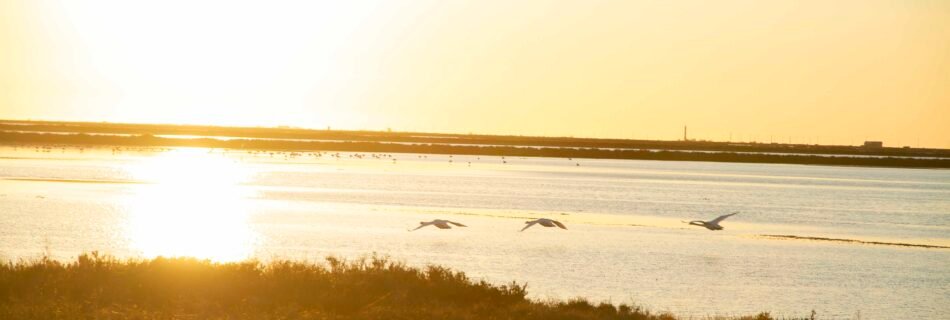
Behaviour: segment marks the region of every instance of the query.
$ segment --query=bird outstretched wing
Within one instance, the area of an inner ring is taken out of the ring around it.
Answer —
[[[734,212],[732,213],[720,216],[708,222],[711,224],[717,224],[722,221],[729,217],[734,215],[738,213],[739,212]]]
[[[525,231],[523,230],[527,229],[532,226],[538,223],[537,221],[530,221],[525,223],[528,224],[522,229],[519,231]]]
[[[420,224],[417,228],[409,230],[410,231],[414,231],[427,226],[433,224],[430,222],[420,222]]]
[[[568,229],[565,226],[565,225],[558,221],[552,220],[551,220],[553,223],[562,229]]]
[[[448,221],[448,223],[461,227],[467,227],[466,225],[456,222],[450,221]]]

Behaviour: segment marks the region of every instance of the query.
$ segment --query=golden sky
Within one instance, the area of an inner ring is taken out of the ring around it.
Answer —
[[[0,118],[315,127],[562,136],[668,139],[681,139],[683,125],[688,125],[693,139],[855,144],[868,140],[884,140],[887,146],[905,145],[950,148],[950,0],[619,1],[256,1],[0,0]]]

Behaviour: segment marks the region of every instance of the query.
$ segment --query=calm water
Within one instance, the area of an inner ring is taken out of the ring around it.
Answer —
[[[775,315],[806,315],[814,308],[822,318],[950,318],[950,250],[803,240],[775,240],[759,235],[778,234],[950,246],[950,170],[937,170],[714,163],[392,154],[380,157],[355,155],[262,153],[199,149],[116,151],[108,149],[0,147],[0,260],[31,259],[45,254],[68,260],[80,252],[98,250],[122,257],[151,257],[159,255],[190,255],[222,261],[283,258],[319,261],[327,255],[358,257],[377,252],[414,265],[438,263],[496,283],[526,282],[533,297],[566,299],[577,296],[633,304],[689,316],[730,315],[770,311]],[[680,220],[707,219],[733,211],[741,212],[723,223],[725,230],[716,232],[684,225]],[[427,228],[407,233],[421,221],[437,218],[456,220],[470,227],[450,230]],[[527,218],[552,217],[565,223],[569,230],[536,227],[518,233]]]

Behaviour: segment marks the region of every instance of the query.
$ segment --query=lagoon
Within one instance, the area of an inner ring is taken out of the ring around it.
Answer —
[[[0,147],[0,259],[32,259],[45,255],[68,261],[80,253],[95,250],[120,257],[195,256],[216,261],[290,259],[319,261],[329,255],[356,258],[377,252],[414,265],[441,264],[496,283],[526,282],[531,297],[568,299],[576,296],[639,305],[684,316],[733,315],[770,311],[774,315],[804,316],[814,309],[822,318],[950,317],[950,249],[770,238],[763,235],[787,235],[950,247],[950,170],[763,164],[405,154],[368,154],[325,152],[272,152],[192,148]],[[723,222],[726,230],[715,232],[682,224],[682,220],[709,219],[735,210],[741,213]],[[440,218],[462,222],[470,227],[447,230],[427,228],[407,233],[420,222]],[[535,227],[519,233],[525,220],[548,216],[566,223],[568,230]]]

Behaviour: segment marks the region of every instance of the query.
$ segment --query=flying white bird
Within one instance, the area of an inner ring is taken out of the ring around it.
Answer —
[[[708,221],[704,221],[698,220],[688,222],[682,221],[691,225],[701,226],[714,231],[718,230],[722,230],[723,228],[719,223],[729,217],[734,215],[739,212],[734,212],[732,213],[720,216],[712,220]]]
[[[567,229],[561,222],[550,219],[542,218],[534,220],[525,222],[527,225],[519,231],[523,231],[536,224],[539,224],[545,227],[558,227],[562,229]]]
[[[420,222],[420,225],[416,228],[408,231],[414,231],[427,226],[432,225],[436,226],[440,229],[451,229],[450,224],[460,227],[468,227],[460,223],[447,220],[436,219],[429,222]]]

